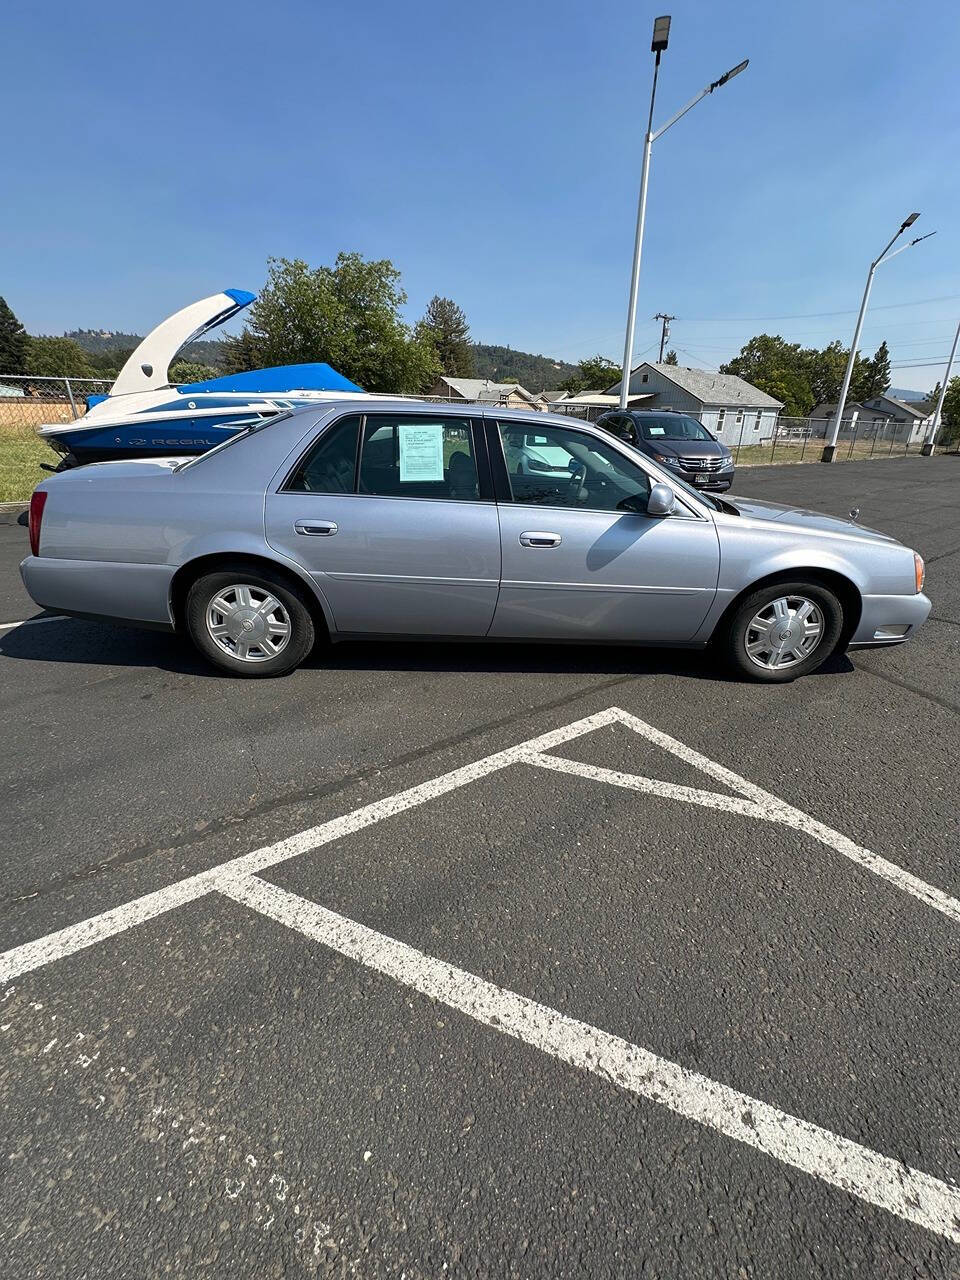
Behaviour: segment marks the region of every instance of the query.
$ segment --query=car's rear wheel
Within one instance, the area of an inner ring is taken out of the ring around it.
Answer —
[[[840,601],[829,589],[817,583],[798,581],[776,583],[757,590],[742,601],[728,622],[720,643],[728,663],[734,672],[748,679],[764,682],[786,682],[815,671],[835,649],[843,629],[843,610]]]
[[[195,581],[188,592],[185,608],[186,627],[197,648],[214,664],[232,674],[245,677],[265,677],[285,674],[293,670],[306,658],[315,643],[315,630],[310,611],[305,602],[281,577],[261,568],[238,563],[235,567],[204,574]]]

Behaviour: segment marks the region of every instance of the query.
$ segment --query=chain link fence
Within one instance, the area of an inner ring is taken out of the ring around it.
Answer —
[[[114,379],[82,379],[0,374],[0,428],[34,429],[45,423],[70,422],[85,413],[87,396],[108,393]]]
[[[752,411],[742,414],[738,425],[735,410],[718,431],[716,411],[695,412],[668,405],[658,405],[654,411],[683,413],[702,423],[714,436],[731,449],[737,466],[819,461],[832,433],[832,420],[780,416],[769,425],[765,423],[759,439],[755,431],[756,413]],[[929,422],[904,422],[889,418],[862,419],[852,416],[843,420],[838,434],[835,461],[919,455],[929,430]],[[609,408],[560,403],[550,407],[552,411],[594,423]],[[960,432],[941,425],[935,453],[960,453]]]
[[[716,413],[696,413],[665,405],[656,407],[670,412],[684,412],[698,420],[732,450],[737,465],[818,461],[831,433],[831,420],[780,416],[756,439],[753,412],[744,413],[737,424],[732,410],[721,430],[717,428]],[[88,396],[109,394],[113,378],[91,379],[0,374],[0,429],[34,430],[42,424],[74,421],[86,411]],[[836,461],[919,454],[929,428],[891,419],[850,417],[842,422],[837,442]],[[610,408],[577,404],[528,402],[513,394],[501,403],[481,402],[486,409],[501,407],[506,411],[539,409],[593,422]],[[941,426],[936,452],[960,453],[960,432]],[[398,397],[436,403],[465,403],[455,396]]]

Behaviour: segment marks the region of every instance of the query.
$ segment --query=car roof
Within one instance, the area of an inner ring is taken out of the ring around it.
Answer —
[[[372,413],[376,412],[422,414],[430,412],[447,416],[516,420],[533,425],[553,425],[591,429],[594,424],[568,415],[473,402],[441,402],[377,395],[365,400],[355,396],[341,399],[328,398],[312,406],[306,406],[293,411],[291,418],[297,419],[321,409],[325,415],[332,412]]]

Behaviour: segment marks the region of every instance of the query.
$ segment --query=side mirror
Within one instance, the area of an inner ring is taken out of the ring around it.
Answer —
[[[646,508],[647,514],[651,516],[665,516],[671,514],[675,506],[675,494],[673,489],[665,483],[657,483],[651,489]]]

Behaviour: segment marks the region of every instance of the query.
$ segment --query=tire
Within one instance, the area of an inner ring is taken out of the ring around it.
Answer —
[[[765,683],[784,683],[817,670],[836,648],[842,632],[844,619],[842,605],[834,593],[820,584],[800,580],[775,583],[759,589],[742,600],[728,621],[719,646],[728,667],[741,678]]]
[[[316,637],[313,619],[304,598],[281,577],[259,566],[238,562],[233,566],[202,575],[191,585],[186,600],[184,616],[187,631],[197,648],[213,664],[232,675],[249,678],[262,678],[284,675],[294,670],[310,653]]]

